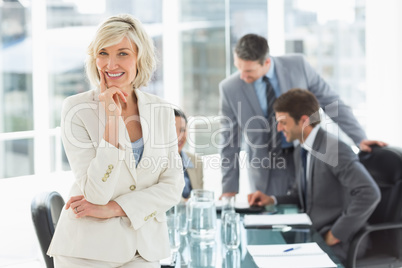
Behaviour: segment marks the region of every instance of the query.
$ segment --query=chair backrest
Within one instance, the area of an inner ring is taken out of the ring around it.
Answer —
[[[380,189],[381,193],[381,200],[374,212],[368,220],[369,224],[390,223],[395,223],[402,222],[402,148],[392,147],[389,146],[385,147],[373,147],[371,153],[360,152],[359,159],[369,172],[376,182]],[[380,251],[390,253],[396,257],[402,257],[402,230],[398,229],[376,232],[372,232],[371,237],[376,252]]]
[[[55,230],[60,214],[65,203],[61,195],[57,192],[53,191],[54,192],[44,192],[39,194],[34,197],[31,203],[31,208],[32,218],[36,232],[41,248],[44,259],[46,263],[47,268],[54,268],[53,260],[46,254]]]

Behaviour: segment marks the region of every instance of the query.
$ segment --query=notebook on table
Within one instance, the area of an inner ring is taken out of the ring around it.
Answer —
[[[265,215],[244,215],[244,225],[246,228],[261,227],[269,227],[290,225],[293,226],[311,226],[312,224],[310,217],[305,213],[301,213],[297,214],[287,214]]]

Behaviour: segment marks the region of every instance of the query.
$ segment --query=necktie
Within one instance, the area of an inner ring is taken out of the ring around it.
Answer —
[[[281,150],[281,137],[279,133],[277,131],[276,126],[275,113],[274,115],[273,105],[276,100],[276,96],[273,88],[268,78],[269,77],[263,76],[263,80],[266,84],[267,109],[267,119],[271,128],[268,134],[268,150],[273,153],[277,153],[277,157],[280,154]]]
[[[192,189],[190,180],[188,175],[187,170],[184,170],[184,175],[185,185],[183,189],[182,196],[184,198],[188,198],[190,195]]]
[[[304,204],[306,210],[306,206],[307,186],[307,150],[303,148],[301,148],[301,158],[303,170],[303,172],[301,184],[303,196]]]

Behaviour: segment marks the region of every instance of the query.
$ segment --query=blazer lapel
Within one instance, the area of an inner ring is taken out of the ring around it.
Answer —
[[[299,199],[299,201],[303,210],[306,210],[306,206],[304,203],[302,188],[302,180],[304,175],[301,161],[301,145],[298,145],[295,149],[294,153],[295,167],[296,171],[297,187]]]
[[[312,207],[313,199],[313,185],[315,180],[314,176],[314,172],[312,172],[314,168],[316,160],[316,158],[310,153],[310,160],[307,177],[307,188],[306,203],[308,204],[307,207],[309,211]]]
[[[322,148],[323,134],[323,129],[319,128],[314,141],[312,148],[312,152],[310,152],[310,161],[308,178],[310,178],[308,185],[308,207],[311,208],[312,206],[313,194],[314,184],[316,179],[321,179],[319,178],[315,178],[314,173],[314,169],[318,160],[317,159],[317,154],[320,154],[321,152],[320,148]]]
[[[137,101],[140,119],[142,123],[141,125],[142,131],[142,135],[144,147],[144,152],[143,150],[142,158],[144,158],[151,153],[151,143],[150,139],[154,138],[150,136],[152,135],[156,135],[156,133],[151,133],[149,129],[149,125],[152,124],[151,115],[151,108],[149,104],[145,99],[141,91],[136,89],[135,93],[137,97]],[[145,169],[141,165],[145,162],[141,161],[140,161],[136,169],[137,175],[138,177]]]
[[[94,113],[98,113],[95,115],[98,117],[100,124],[99,122],[98,133],[98,145],[103,137],[105,128],[106,120],[106,113],[104,108],[102,104],[99,99],[100,89],[95,89],[93,99],[94,97],[94,102],[96,103],[97,107],[97,109],[93,109]]]

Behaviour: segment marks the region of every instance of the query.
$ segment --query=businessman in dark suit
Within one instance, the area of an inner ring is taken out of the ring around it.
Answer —
[[[253,34],[247,34],[238,41],[234,50],[234,64],[238,71],[221,82],[219,86],[220,90],[221,138],[222,143],[221,148],[222,195],[233,196],[239,192],[239,174],[242,163],[239,159],[240,148],[244,147],[247,157],[247,168],[251,191],[259,190],[269,195],[282,195],[287,193],[293,184],[294,173],[293,152],[293,145],[275,133],[275,120],[270,103],[282,94],[293,88],[302,88],[306,89],[315,95],[323,109],[355,143],[362,150],[370,150],[369,145],[375,143],[382,146],[383,143],[368,140],[364,131],[354,116],[349,106],[345,105],[339,97],[305,59],[302,55],[293,54],[275,57],[270,56],[268,42],[264,37]],[[268,83],[272,89],[272,95],[267,94]],[[331,114],[331,108],[335,111]],[[272,137],[276,139],[274,144]]]
[[[249,205],[261,205],[290,203],[297,204],[310,216],[314,228],[318,230],[328,244],[343,262],[346,257],[349,241],[356,232],[362,228],[380,200],[380,192],[378,187],[367,171],[359,161],[356,155],[349,146],[342,142],[338,138],[327,132],[319,126],[320,120],[318,101],[312,93],[306,90],[292,89],[278,98],[274,105],[275,115],[278,123],[277,129],[282,132],[288,142],[297,140],[301,143],[296,148],[294,153],[295,159],[296,181],[290,195],[276,196],[268,196],[259,191],[253,193],[248,196]],[[304,161],[301,152],[305,152]]]

